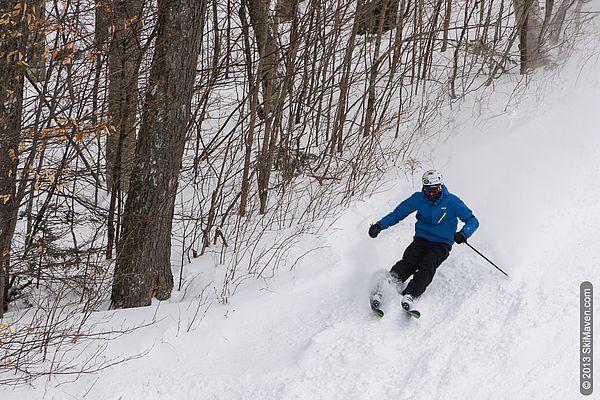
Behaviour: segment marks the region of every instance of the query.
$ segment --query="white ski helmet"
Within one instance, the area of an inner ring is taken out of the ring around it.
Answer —
[[[423,186],[427,186],[443,184],[443,178],[441,173],[437,170],[428,170],[423,174],[422,178],[422,182]]]

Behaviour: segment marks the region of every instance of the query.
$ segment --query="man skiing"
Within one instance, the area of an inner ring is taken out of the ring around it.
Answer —
[[[380,232],[400,222],[416,210],[416,216],[415,235],[412,242],[406,249],[401,260],[396,263],[390,270],[390,275],[400,283],[404,283],[412,275],[412,279],[402,292],[401,306],[407,311],[411,310],[414,302],[426,289],[431,282],[438,267],[449,255],[453,243],[465,243],[479,226],[479,222],[472,212],[459,197],[449,192],[444,184],[441,173],[436,170],[429,170],[422,175],[422,192],[416,192],[397,206],[393,211],[376,223],[370,226],[368,233],[371,238],[376,238]],[[458,218],[465,224],[457,233]]]

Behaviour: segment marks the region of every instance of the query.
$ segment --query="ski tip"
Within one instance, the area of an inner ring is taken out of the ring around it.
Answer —
[[[407,311],[410,315],[416,319],[419,319],[421,315],[419,311],[415,310],[409,310],[411,311]]]

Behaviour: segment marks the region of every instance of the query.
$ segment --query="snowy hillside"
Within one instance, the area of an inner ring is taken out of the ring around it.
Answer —
[[[155,320],[155,324],[111,341],[98,362],[126,356],[135,358],[90,375],[35,381],[32,387],[0,388],[0,399],[180,400],[351,399],[579,399],[579,284],[586,279],[600,286],[600,243],[598,238],[600,213],[596,200],[600,195],[600,42],[597,36],[584,39],[563,72],[547,71],[534,78],[519,104],[513,104],[510,93],[491,99],[484,117],[473,123],[466,105],[453,121],[456,127],[441,144],[422,149],[423,168],[436,167],[443,171],[448,189],[461,197],[474,211],[482,225],[469,242],[510,274],[509,280],[467,247],[456,244],[423,297],[417,303],[423,318],[413,321],[400,310],[398,297],[382,320],[370,314],[367,298],[371,276],[378,270],[387,269],[400,258],[414,231],[414,215],[372,240],[367,235],[368,225],[382,217],[418,188],[402,171],[390,170],[381,186],[369,197],[355,203],[324,224],[321,235],[304,238],[290,264],[290,270],[281,270],[273,280],[245,286],[225,306],[215,302],[204,305],[201,299],[169,302],[144,309],[109,311],[95,317],[116,329]],[[600,11],[599,0],[587,4],[586,9]],[[209,282],[197,282],[198,289]]]

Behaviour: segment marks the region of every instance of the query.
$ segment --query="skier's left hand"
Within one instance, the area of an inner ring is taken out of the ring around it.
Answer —
[[[456,232],[454,236],[454,241],[458,244],[465,243],[467,242],[467,238],[466,234],[462,231],[458,231],[460,232]]]
[[[370,226],[368,233],[371,238],[376,238],[381,231],[382,230],[378,223]]]

